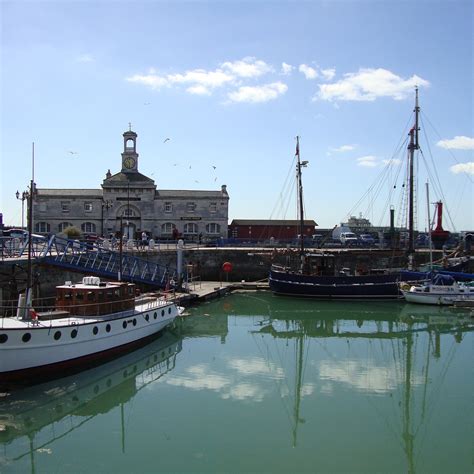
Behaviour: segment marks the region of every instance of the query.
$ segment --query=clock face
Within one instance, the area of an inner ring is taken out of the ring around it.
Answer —
[[[127,157],[124,161],[124,167],[128,169],[132,169],[135,165],[135,159],[130,157]]]

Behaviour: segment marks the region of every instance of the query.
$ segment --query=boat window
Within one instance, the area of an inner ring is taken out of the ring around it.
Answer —
[[[54,338],[55,340],[59,340],[61,337],[61,333],[60,331],[56,331],[54,334]]]
[[[114,291],[114,295],[116,296],[120,296],[120,290],[118,289]]]
[[[96,335],[98,334],[98,330],[99,331],[97,326],[96,325],[93,329],[93,334]]]
[[[123,325],[122,323],[124,329],[126,329],[127,325],[127,322],[125,321],[123,321]]]
[[[76,299],[78,299],[82,300],[84,297],[83,293],[78,293],[80,292],[76,293]]]
[[[112,325],[108,324],[106,326],[106,332],[110,332],[111,330],[111,326]]]
[[[73,329],[71,332],[71,338],[74,338],[72,339],[76,338],[78,332],[77,329]]]
[[[65,299],[70,299],[72,298],[72,294],[70,293],[66,293],[64,296]]]
[[[95,299],[94,293],[90,291],[87,294],[88,300],[90,301],[94,301]]]
[[[6,334],[0,334],[0,343],[4,343],[7,342],[8,338],[8,335]]]
[[[155,311],[154,313],[154,319],[158,318],[157,317],[157,313]]]
[[[133,326],[136,326],[137,322],[135,318],[133,320]]]
[[[171,307],[168,308],[168,313],[171,314]]]
[[[165,313],[165,312],[163,309],[161,312],[161,316],[163,317]]]
[[[31,333],[25,333],[22,338],[22,341],[26,343],[26,342],[30,341],[31,337]]]
[[[146,321],[149,321],[149,314],[146,314],[145,317]]]
[[[129,289],[129,294],[132,295],[133,293],[133,289],[131,286]]]

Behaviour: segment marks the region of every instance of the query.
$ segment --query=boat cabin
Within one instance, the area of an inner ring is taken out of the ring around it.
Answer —
[[[84,277],[81,283],[75,284],[71,282],[67,282],[63,285],[56,287],[56,310],[68,311],[71,315],[84,316],[99,316],[134,309],[135,303],[135,284],[124,282],[102,282],[99,277]]]

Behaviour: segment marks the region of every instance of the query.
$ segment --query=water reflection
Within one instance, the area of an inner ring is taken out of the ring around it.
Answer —
[[[0,442],[5,448],[14,441],[27,436],[29,449],[21,449],[23,443],[15,443],[14,448],[17,452],[8,454],[6,462],[17,461],[29,455],[32,461],[31,466],[34,471],[34,452],[47,452],[52,443],[66,436],[98,415],[106,413],[120,405],[123,413],[123,405],[133,399],[140,390],[156,381],[175,368],[177,354],[182,350],[182,339],[168,331],[159,338],[142,348],[94,368],[60,379],[18,390],[1,394],[0,403]],[[42,439],[36,443],[37,434]]]
[[[307,411],[318,411],[314,402],[319,396],[332,397],[343,411],[356,396],[366,397],[369,415],[390,427],[395,437],[394,442],[401,445],[405,455],[406,471],[412,473],[417,471],[416,441],[426,437],[441,390],[450,378],[450,365],[467,334],[474,331],[473,313],[469,310],[444,307],[428,307],[400,303],[324,302],[280,298],[258,293],[254,295],[235,295],[225,301],[194,310],[193,317],[182,322],[181,330],[183,337],[199,338],[199,327],[206,336],[220,337],[223,344],[237,327],[241,327],[243,318],[251,318],[250,332],[259,356],[242,354],[222,360],[220,373],[214,364],[194,366],[181,378],[168,381],[193,390],[211,390],[219,392],[222,398],[248,399],[258,403],[272,398],[270,380],[284,406],[284,411],[290,420],[292,445],[298,446],[298,431],[305,420],[301,402],[307,397],[313,404]]]

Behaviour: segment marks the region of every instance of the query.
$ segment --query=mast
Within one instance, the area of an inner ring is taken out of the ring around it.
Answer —
[[[297,142],[296,146],[297,166],[296,165],[297,173],[298,199],[299,222],[300,232],[300,256],[303,257],[304,253],[304,214],[303,195],[302,176],[301,172],[301,168],[306,166],[309,162],[307,161],[300,162],[299,143],[299,136],[296,137]]]
[[[30,185],[28,199],[27,219],[28,221],[28,239],[27,262],[27,285],[25,295],[24,308],[22,312],[22,319],[31,319],[30,310],[32,306],[33,280],[32,273],[32,244],[33,222],[33,205],[34,183],[34,141],[32,144],[32,176],[30,181]]]
[[[409,232],[408,246],[407,250],[409,254],[414,254],[414,162],[415,150],[419,150],[419,114],[420,108],[418,102],[418,89],[416,86],[415,90],[416,96],[414,112],[415,112],[415,124],[409,133],[410,137],[410,141],[408,146],[409,154],[409,211],[408,234]]]
[[[429,245],[430,265],[430,271],[434,270],[433,269],[433,259],[432,251],[431,230],[431,224],[430,211],[429,190],[429,184],[427,181],[426,183],[427,206],[428,231]]]

